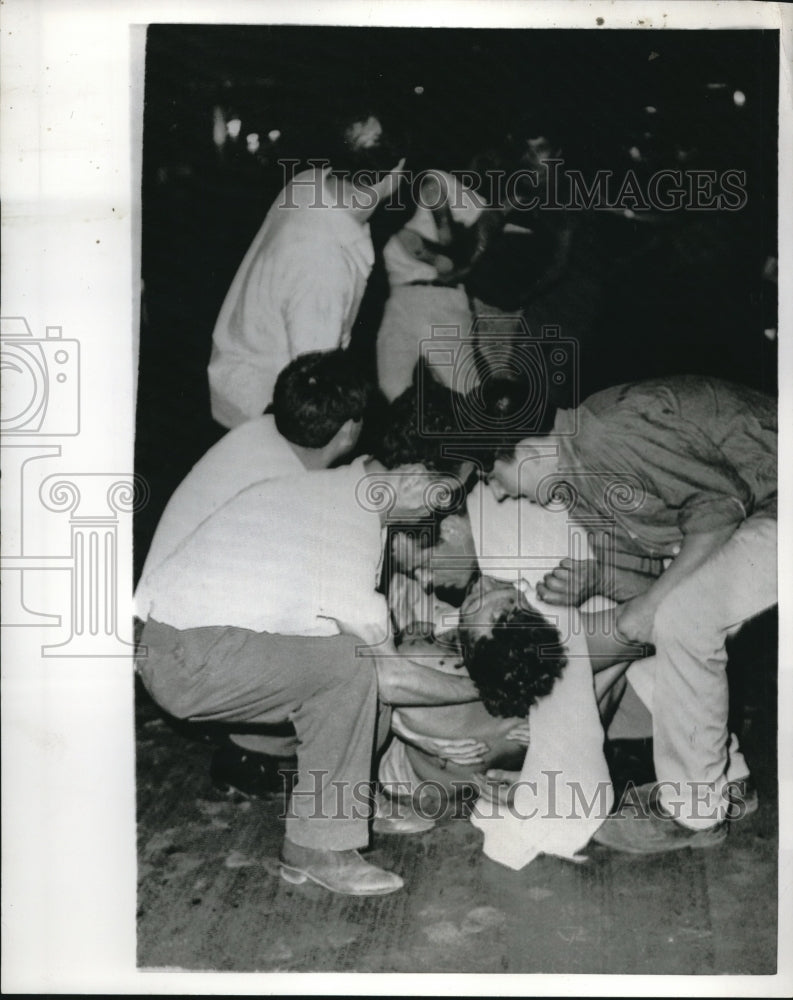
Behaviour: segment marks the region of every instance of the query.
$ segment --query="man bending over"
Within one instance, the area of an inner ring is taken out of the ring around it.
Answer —
[[[490,481],[496,496],[522,496],[544,505],[559,499],[558,483],[565,482],[573,520],[610,523],[612,556],[601,557],[595,573],[578,574],[581,567],[569,560],[547,576],[540,595],[553,603],[577,603],[596,590],[609,591],[609,575],[616,565],[617,629],[626,640],[656,645],[653,721],[654,762],[658,783],[642,790],[652,808],[639,811],[630,803],[602,826],[595,839],[616,849],[644,853],[719,844],[727,834],[728,700],[726,640],[741,624],[776,603],[776,491],[777,414],[775,401],[761,393],[711,378],[681,376],[617,386],[591,396],[574,411],[561,410],[494,465]],[[619,593],[621,565],[630,566],[630,591]]]

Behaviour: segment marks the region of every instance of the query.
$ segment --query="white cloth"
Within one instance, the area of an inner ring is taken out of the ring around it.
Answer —
[[[472,811],[471,822],[485,833],[483,851],[489,857],[515,870],[524,867],[541,852],[571,859],[585,846],[607,815],[613,803],[613,791],[604,752],[604,735],[596,703],[591,665],[578,609],[545,605],[533,590],[543,575],[563,557],[581,551],[581,529],[569,523],[566,511],[552,512],[522,499],[497,502],[489,489],[481,484],[469,496],[468,509],[482,573],[500,579],[520,581],[532,606],[557,624],[568,651],[568,663],[549,694],[532,706],[529,713],[530,743],[511,805],[483,801]]]
[[[327,170],[314,169],[298,173],[277,197],[237,271],[215,325],[212,352],[208,370],[212,416],[228,428],[261,414],[270,402],[277,375],[291,360],[304,353],[347,346],[374,259],[368,223],[363,224],[326,189]]]
[[[523,580],[533,588],[565,557],[580,559],[587,558],[589,552],[586,529],[571,520],[566,510],[553,511],[523,499],[498,501],[488,487],[480,482],[470,494],[467,507],[481,572],[498,579],[514,581]]]
[[[463,285],[445,287],[413,284],[419,282],[431,283],[440,277],[439,271],[433,264],[417,259],[407,248],[396,233],[387,241],[383,252],[391,293],[386,303],[377,337],[378,384],[388,400],[393,400],[411,385],[414,368],[422,355],[444,385],[463,391],[471,390],[478,382],[471,332],[473,320]],[[431,170],[422,183],[418,208],[403,228],[433,243],[439,242],[439,233],[432,207],[448,206],[453,221],[469,228],[478,220],[485,206],[483,199],[453,176],[442,171]],[[443,336],[440,342],[432,343],[434,328],[443,328]]]
[[[337,621],[368,642],[373,634],[380,640],[387,636],[388,614],[385,598],[376,592],[382,552],[382,533],[378,515],[361,507],[356,491],[365,472],[362,458],[348,466],[265,481],[248,487],[210,516],[149,576],[142,615],[181,629],[223,625],[286,635],[329,636],[341,633]]]
[[[438,243],[439,235],[432,208],[445,204],[449,209],[453,221],[468,228],[478,220],[485,206],[482,198],[452,175],[438,170],[431,170],[422,183],[418,207],[404,228],[431,242]],[[408,251],[398,236],[394,235],[387,242],[383,250],[384,260],[391,288],[417,281],[433,281],[440,276],[433,264],[419,260]]]
[[[246,422],[224,435],[193,467],[171,497],[160,519],[146,558],[137,595],[145,602],[145,582],[149,574],[159,565],[209,516],[243,489],[258,481],[288,475],[296,475],[306,470],[295,452],[276,429],[274,416],[265,415]]]

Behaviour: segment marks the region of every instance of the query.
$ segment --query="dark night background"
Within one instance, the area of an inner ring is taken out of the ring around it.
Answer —
[[[776,346],[762,331],[776,326],[776,285],[762,278],[764,262],[776,254],[777,33],[762,31],[631,31],[152,26],[147,35],[143,167],[143,298],[135,465],[151,486],[151,501],[136,519],[135,565],[139,572],[158,518],[173,489],[222,431],[210,418],[206,370],[215,318],[238,264],[285,178],[279,159],[322,158],[329,113],[346,102],[366,103],[399,121],[409,135],[409,170],[435,167],[458,171],[508,133],[550,136],[561,147],[566,166],[592,176],[597,169],[636,170],[640,177],[659,167],[747,171],[748,203],[740,212],[684,212],[631,220],[618,214],[592,211],[538,219],[536,253],[524,266],[542,270],[542,231],[569,226],[573,244],[562,274],[525,308],[529,325],[553,323],[579,342],[581,395],[622,380],[678,372],[708,373],[776,392]],[[377,269],[356,336],[372,336],[383,286]],[[222,135],[224,120],[241,121],[238,139]],[[245,138],[256,132],[260,147],[251,153]],[[222,134],[212,138],[215,114]]]
[[[410,136],[408,169],[461,169],[505,136],[545,135],[561,148],[566,169],[647,175],[658,168],[747,171],[748,202],[743,211],[651,213],[631,219],[614,212],[538,212],[528,220],[532,233],[505,242],[487,277],[495,295],[511,282],[530,289],[524,312],[533,333],[550,323],[578,342],[581,396],[621,380],[680,372],[713,374],[776,393],[776,342],[763,332],[776,327],[776,286],[763,269],[776,256],[778,33],[757,31],[607,31],[161,26],[148,29],[143,147],[143,290],[135,470],[149,482],[152,499],[135,517],[135,565],[139,573],[153,532],[171,492],[223,430],[211,421],[206,373],[215,318],[241,258],[285,179],[278,159],[323,158],[329,117],[334,108],[362,101],[399,120]],[[775,609],[747,624],[729,644],[731,719],[759,787],[758,816],[735,825],[726,851],[682,851],[638,866],[632,856],[607,855],[592,866],[564,865],[546,857],[518,874],[482,859],[479,837],[466,823],[450,823],[426,838],[390,837],[375,841],[377,863],[411,874],[411,891],[375,902],[297,892],[270,874],[281,833],[277,802],[235,802],[210,785],[209,762],[214,748],[192,724],[175,727],[138,688],[136,722],[139,863],[138,956],[141,966],[215,970],[630,973],[773,973],[777,955],[777,618]],[[372,341],[387,285],[376,265],[353,337],[359,350]],[[641,778],[653,755],[644,740],[642,752],[610,749],[613,781]],[[398,213],[381,213],[371,223],[376,248],[400,220]],[[474,917],[496,913],[505,921],[448,939]],[[563,266],[548,281],[549,261],[567,239]],[[240,121],[238,139],[227,136],[226,122]]]

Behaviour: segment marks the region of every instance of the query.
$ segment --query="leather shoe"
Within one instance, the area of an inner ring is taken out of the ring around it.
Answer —
[[[280,863],[280,873],[282,878],[291,884],[301,884],[309,880],[333,892],[346,895],[361,896],[385,895],[399,890],[404,884],[403,879],[395,873],[384,870],[365,861],[356,850],[331,851],[305,847],[284,839]]]
[[[647,784],[634,789],[630,799],[622,804],[618,810],[606,819],[593,836],[595,842],[604,846],[627,853],[642,854],[660,853],[687,848],[705,848],[719,845],[727,838],[728,824],[725,820],[703,829],[688,828],[663,811],[653,792],[657,785]]]
[[[427,832],[435,827],[435,821],[421,816],[417,813],[410,799],[399,797],[391,797],[382,793],[375,793],[375,809],[372,828],[374,832],[379,834],[400,835],[413,834]]]

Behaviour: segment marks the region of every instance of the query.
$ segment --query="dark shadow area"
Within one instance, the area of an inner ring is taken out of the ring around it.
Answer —
[[[163,26],[148,29],[146,66],[143,179],[143,301],[136,437],[136,471],[150,483],[151,500],[135,519],[135,572],[138,576],[160,512],[189,468],[223,432],[210,418],[206,372],[214,322],[234,273],[269,206],[294,169],[324,155],[329,114],[341,105],[366,103],[394,119],[409,138],[408,170],[463,170],[506,136],[549,134],[560,147],[565,170],[580,170],[588,182],[602,169],[621,179],[631,169],[642,184],[658,169],[738,173],[746,202],[736,211],[635,211],[633,219],[616,210],[514,212],[515,221],[531,229],[495,249],[488,279],[495,300],[516,285],[528,293],[523,309],[533,333],[550,323],[578,344],[580,379],[559,400],[568,405],[597,389],[624,380],[686,371],[720,376],[776,392],[776,344],[762,332],[776,326],[776,285],[763,277],[764,262],[776,254],[776,164],[777,34],[763,31],[607,32],[517,30]],[[372,367],[374,338],[388,288],[381,261],[374,269],[353,340],[363,364]],[[374,216],[372,227],[376,249],[406,218],[406,207]]]

